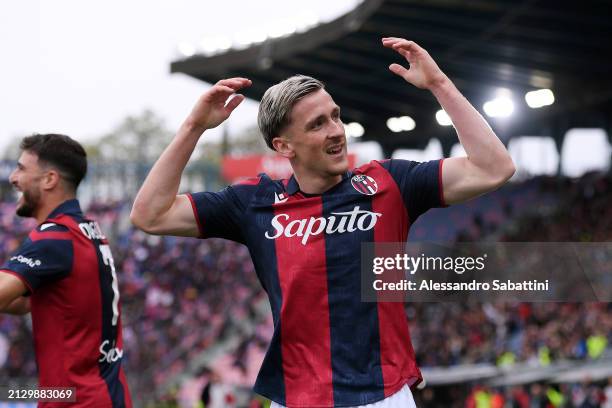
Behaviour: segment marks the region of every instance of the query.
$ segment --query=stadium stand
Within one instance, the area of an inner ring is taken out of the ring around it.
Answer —
[[[264,404],[247,391],[253,382],[272,332],[272,324],[265,296],[259,284],[246,248],[228,241],[152,237],[133,230],[128,223],[129,202],[92,202],[88,211],[113,238],[115,256],[121,266],[120,278],[123,308],[126,367],[134,392],[142,406],[156,400],[158,406],[184,405],[199,399],[205,384],[215,383],[208,388],[214,398],[224,398],[224,406],[260,406]],[[506,302],[502,303],[410,303],[406,307],[417,358],[431,385],[414,394],[423,406],[562,406],[581,407],[610,406],[612,387],[605,376],[589,382],[578,376],[561,378],[559,367],[582,367],[588,377],[591,365],[600,361],[610,367],[612,332],[612,303],[532,303]],[[457,208],[431,211],[415,224],[411,238],[421,240],[583,241],[588,242],[611,240],[612,210],[608,204],[612,195],[612,176],[592,172],[576,180],[552,177],[540,177],[516,184]],[[28,318],[0,316],[0,384],[29,383],[37,374]],[[0,202],[0,258],[5,258],[19,243],[32,226],[32,222],[14,217],[14,204]],[[535,380],[524,383],[508,375],[492,383],[485,374],[468,382],[449,383],[452,373],[504,370],[510,367],[523,367],[525,372],[533,373],[535,368],[548,370]]]

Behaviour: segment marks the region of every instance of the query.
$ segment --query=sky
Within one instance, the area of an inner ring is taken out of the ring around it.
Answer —
[[[328,21],[356,7],[360,0],[261,0],[254,2],[239,0],[212,1],[208,0],[109,0],[102,2],[71,0],[23,0],[0,2],[0,143],[0,156],[9,141],[34,133],[54,132],[67,134],[80,141],[87,141],[104,135],[113,130],[127,115],[137,115],[150,108],[164,119],[169,130],[177,129],[197,99],[210,85],[181,74],[169,74],[170,63],[180,57],[179,44],[201,45],[203,38],[214,36],[236,37],[239,32],[266,29],[275,24],[302,15],[317,15],[320,21]],[[568,156],[578,166],[566,174],[579,174],[590,167],[605,168],[609,165],[610,146],[607,142],[586,144],[584,136],[577,136]],[[231,134],[256,123],[257,102],[246,100],[232,115],[226,124]],[[542,141],[540,148],[532,144],[517,149],[523,162],[535,163],[549,156],[554,163],[556,153],[547,154],[549,141]],[[205,132],[203,138],[217,140],[222,133],[220,128]],[[433,151],[407,152],[412,155],[426,156]],[[595,139],[601,141],[601,135],[593,135]]]
[[[136,115],[149,108],[164,119],[170,129],[176,130],[198,98],[210,85],[181,74],[169,74],[170,62],[179,58],[178,43],[199,44],[205,36],[231,36],[240,31],[260,29],[294,17],[298,14],[315,14],[323,21],[332,19],[355,7],[358,0],[312,0],[306,1],[284,0],[259,0],[255,2],[240,0],[209,1],[205,0],[109,0],[102,2],[70,0],[23,0],[0,2],[0,124],[0,154],[11,139],[34,133],[57,132],[67,134],[80,141],[90,140],[108,133],[128,115]],[[255,124],[257,104],[247,100],[234,113],[227,124],[231,133]],[[220,130],[208,132],[204,137],[219,138]]]

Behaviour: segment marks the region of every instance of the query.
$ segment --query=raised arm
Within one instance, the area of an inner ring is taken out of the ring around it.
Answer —
[[[440,69],[427,51],[412,41],[393,37],[389,37],[382,40],[384,46],[395,50],[405,58],[411,67],[406,68],[398,64],[391,64],[388,69],[416,87],[430,90],[451,119],[456,130],[461,144],[466,152],[467,156],[444,159],[442,171],[442,183],[445,203],[450,204],[462,202],[498,188],[506,182],[515,172],[514,164],[505,147],[482,116],[459,91],[452,82]]]
[[[244,78],[232,78],[219,81],[209,90],[200,97],[189,116],[185,120],[171,142],[154,165],[144,182],[137,195],[130,216],[131,222],[138,228],[148,233],[159,235],[199,236],[197,223],[188,197],[184,195],[177,195],[182,173],[200,137],[205,130],[214,128],[226,120],[234,109],[244,100],[244,96],[234,92],[251,85],[251,81]]]

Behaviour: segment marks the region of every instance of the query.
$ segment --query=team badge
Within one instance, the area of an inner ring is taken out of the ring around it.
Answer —
[[[360,174],[352,177],[351,182],[352,186],[359,192],[366,195],[373,195],[378,191],[378,186],[376,182],[372,177],[365,175]]]

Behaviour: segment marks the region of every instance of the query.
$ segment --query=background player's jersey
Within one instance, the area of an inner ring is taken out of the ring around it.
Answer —
[[[247,244],[259,278],[270,299],[275,329],[255,386],[255,391],[283,405],[294,407],[358,406],[381,400],[395,393],[405,384],[414,385],[422,379],[416,364],[403,303],[361,303],[360,251],[362,242],[401,242],[406,241],[410,224],[427,209],[444,205],[440,178],[442,161],[422,163],[399,160],[370,163],[345,174],[341,182],[320,196],[301,193],[295,179],[273,181],[265,175],[227,188],[218,193],[203,192],[190,195],[202,237],[221,237]]]
[[[75,387],[77,403],[40,403],[40,407],[132,407],[126,379],[121,366],[123,351],[118,284],[113,258],[107,241],[96,222],[84,218],[77,200],[68,200],[52,212],[46,221],[33,230],[21,246],[0,269],[18,276],[28,288],[31,299],[31,309],[36,357],[38,366],[40,387]]]

